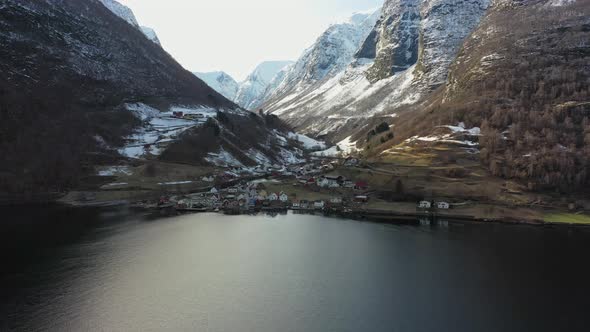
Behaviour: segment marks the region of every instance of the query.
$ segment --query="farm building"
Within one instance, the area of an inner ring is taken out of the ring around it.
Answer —
[[[419,201],[418,207],[422,209],[429,209],[433,206],[432,205],[430,201],[421,201],[420,203]]]
[[[355,184],[355,185],[354,189],[359,190],[367,190],[369,187],[367,182],[363,181],[357,181]]]

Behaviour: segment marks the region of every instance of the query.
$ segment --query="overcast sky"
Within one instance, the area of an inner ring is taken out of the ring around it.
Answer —
[[[296,60],[303,51],[332,23],[343,20],[355,11],[364,11],[381,6],[384,0],[118,0],[133,10],[140,24],[151,27],[155,29],[165,49],[171,54],[187,69],[193,71],[203,71],[224,70],[239,81],[245,78],[258,63],[267,60]]]

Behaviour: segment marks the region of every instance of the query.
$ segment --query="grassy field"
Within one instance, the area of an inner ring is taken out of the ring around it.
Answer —
[[[561,213],[553,213],[545,216],[544,219],[545,222],[554,223],[572,224],[581,225],[590,225],[590,216],[585,214]]]

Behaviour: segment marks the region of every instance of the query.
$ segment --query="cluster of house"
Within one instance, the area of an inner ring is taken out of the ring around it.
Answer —
[[[212,188],[209,192],[198,193],[187,195],[177,201],[177,207],[183,209],[190,210],[222,208],[248,208],[262,206],[279,206],[286,207],[289,201],[289,196],[283,192],[267,192],[262,184],[251,184],[249,185],[236,186],[223,189]]]
[[[173,117],[175,118],[189,120],[196,121],[205,119],[205,115],[201,113],[185,113],[181,111],[174,111],[173,113]]]
[[[439,209],[446,210],[450,209],[450,204],[446,202],[440,202],[424,201],[420,201],[417,206],[419,209],[423,209],[425,210],[434,208]]]
[[[315,185],[321,188],[344,188],[358,190],[368,190],[369,187],[367,182],[363,181],[353,181],[346,178],[342,176],[325,176],[321,176],[313,177],[298,177],[298,182],[303,185],[307,186],[311,186]]]
[[[339,208],[347,205],[344,199],[340,197],[334,197],[327,200],[322,200],[310,201],[304,200],[293,202],[291,208],[294,210],[323,210],[329,208]],[[353,201],[356,203],[365,203],[369,201],[369,197],[365,195],[359,195],[354,197]]]

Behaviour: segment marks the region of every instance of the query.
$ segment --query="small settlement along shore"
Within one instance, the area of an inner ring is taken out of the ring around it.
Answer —
[[[492,222],[517,224],[548,225],[555,224],[542,219],[539,209],[524,207],[504,206],[474,201],[461,201],[430,198],[424,199],[404,195],[405,201],[398,198],[385,200],[383,191],[372,187],[363,179],[347,178],[345,170],[364,168],[356,158],[336,159],[323,159],[317,158],[305,164],[286,166],[273,166],[260,170],[255,174],[242,175],[236,170],[227,170],[215,175],[202,176],[201,182],[206,185],[188,190],[180,190],[145,199],[100,200],[93,197],[94,193],[86,193],[91,197],[80,200],[63,199],[62,203],[83,207],[100,207],[120,205],[128,205],[135,209],[155,211],[164,214],[215,212],[233,215],[259,213],[257,212],[282,213],[291,210],[300,213],[316,213],[354,219],[396,223],[419,222]],[[193,181],[178,182],[174,183],[179,187]],[[111,183],[110,187],[117,187]]]

